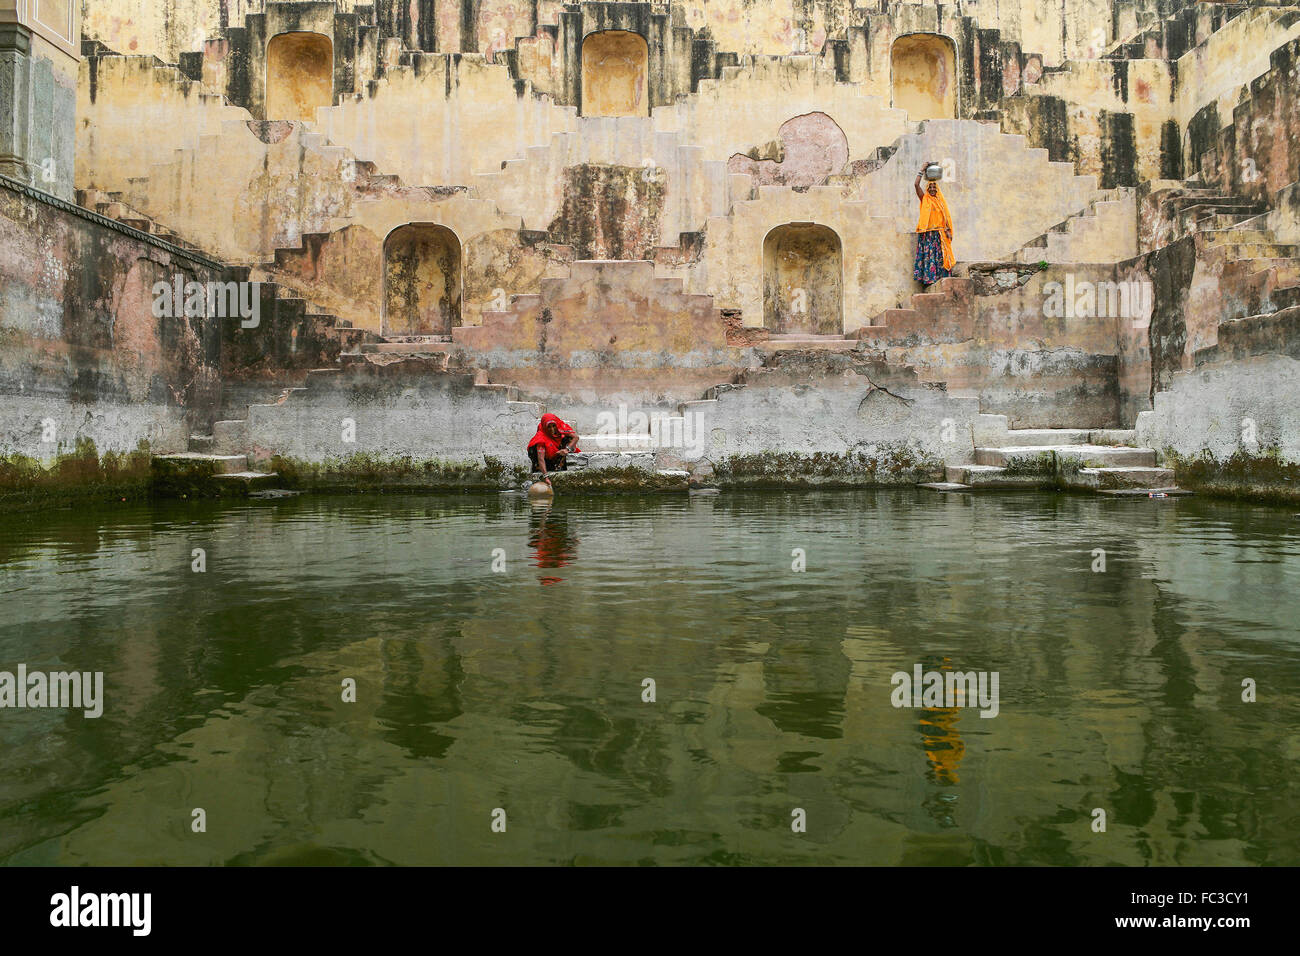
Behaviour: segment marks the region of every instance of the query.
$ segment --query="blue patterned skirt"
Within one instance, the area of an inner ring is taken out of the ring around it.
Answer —
[[[943,268],[943,250],[940,231],[932,230],[918,234],[917,247],[913,278],[927,285],[951,275],[951,271]]]

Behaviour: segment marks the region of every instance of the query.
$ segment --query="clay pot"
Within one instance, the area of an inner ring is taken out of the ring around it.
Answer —
[[[527,496],[530,500],[547,499],[552,498],[554,495],[551,485],[544,481],[535,481],[527,488]]]

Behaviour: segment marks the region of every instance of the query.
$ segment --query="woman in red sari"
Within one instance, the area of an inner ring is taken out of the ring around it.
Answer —
[[[527,446],[527,454],[533,470],[540,471],[543,480],[550,484],[549,471],[565,470],[567,454],[580,452],[577,446],[578,436],[575,430],[557,416],[549,413],[542,417],[537,431]]]

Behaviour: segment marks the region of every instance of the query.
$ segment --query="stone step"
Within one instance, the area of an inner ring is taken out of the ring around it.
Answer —
[[[958,492],[971,490],[972,486],[966,484],[944,481],[946,482],[931,482],[918,484],[918,487],[930,490],[945,492]]]
[[[1090,431],[1087,444],[1102,446],[1113,446],[1136,447],[1136,429],[1100,429]]]
[[[855,330],[853,334],[862,342],[872,343],[881,337],[887,337],[888,329],[886,325],[874,325],[871,324],[862,326]]]
[[[1266,245],[1260,244],[1226,244],[1220,247],[1225,249],[1228,258],[1237,260],[1252,259],[1289,259],[1300,257],[1300,245],[1287,245],[1271,243]]]
[[[1097,490],[1107,490],[1125,488],[1166,489],[1173,485],[1174,475],[1172,469],[1150,466],[1125,466],[1119,467],[1082,468],[1076,474],[1062,476],[1067,487]]]
[[[593,470],[607,468],[615,468],[636,467],[651,471],[655,469],[655,454],[651,451],[624,451],[620,452],[598,451],[596,452],[583,452],[569,457],[568,462],[569,470]]]
[[[781,337],[773,336],[766,340],[757,344],[757,348],[770,351],[791,350],[851,350],[857,347],[859,340],[836,336]]]
[[[1050,454],[1058,461],[1073,459],[1080,462],[1084,467],[1093,468],[1120,466],[1156,466],[1156,453],[1153,449],[1079,444],[1063,445],[1033,445],[975,449],[975,464],[1006,467],[1017,459],[1028,460]]]
[[[248,421],[244,419],[218,421],[213,423],[214,450],[222,454],[239,454],[247,452],[249,443],[248,432]]]
[[[972,487],[1016,488],[1034,489],[1054,486],[1054,476],[1041,474],[1031,475],[1010,474],[1004,467],[974,464],[970,465],[946,466],[945,477],[948,483],[965,485]]]
[[[359,349],[362,354],[432,354],[450,352],[453,346],[450,342],[433,341],[423,342],[400,342],[387,341],[378,343],[363,343],[359,345]]]
[[[1007,447],[1080,445],[1089,443],[1089,431],[1085,429],[1016,429],[1007,431]]]
[[[248,483],[259,482],[265,479],[269,479],[277,477],[277,473],[271,473],[252,471],[238,471],[240,472],[227,473],[214,476],[216,479],[233,482],[241,482]]]
[[[204,463],[210,463],[216,466],[218,474],[233,475],[247,472],[248,464],[246,455],[223,455],[188,452],[184,453],[154,456],[157,460],[177,463],[182,465],[187,464],[198,465]]]
[[[1135,440],[1135,431],[1119,429],[1011,429],[1006,432],[1006,441],[1000,444],[1006,447],[1083,445],[1119,446],[1131,446]]]
[[[811,333],[802,332],[772,332],[769,337],[770,340],[799,340],[804,341],[827,340],[841,340],[846,337],[841,334]]]
[[[214,435],[205,435],[193,434],[189,436],[187,447],[187,451],[197,453],[212,453],[214,445]]]

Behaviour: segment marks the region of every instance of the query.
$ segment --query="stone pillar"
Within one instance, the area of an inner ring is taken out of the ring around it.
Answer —
[[[25,25],[9,22],[0,22],[0,173],[27,183],[32,181],[31,159],[29,154],[30,126],[30,65],[31,31]]]

